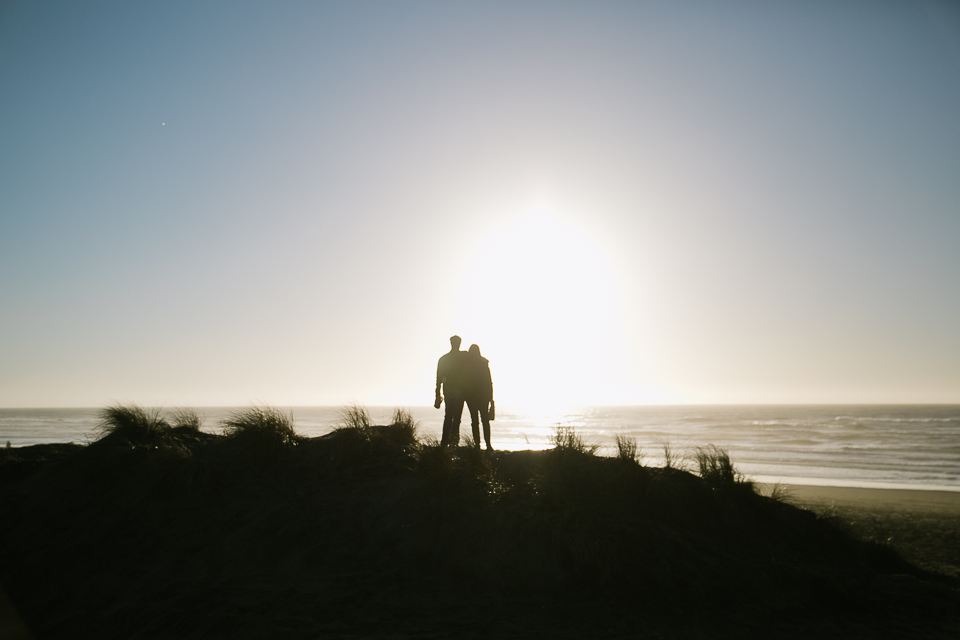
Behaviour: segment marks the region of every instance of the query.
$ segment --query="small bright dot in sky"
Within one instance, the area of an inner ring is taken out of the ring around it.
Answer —
[[[163,121],[162,126],[165,126],[165,122],[164,123]]]

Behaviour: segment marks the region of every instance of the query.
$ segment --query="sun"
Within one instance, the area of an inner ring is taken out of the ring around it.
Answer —
[[[530,410],[553,410],[562,407],[595,403],[603,394],[603,385],[614,365],[617,335],[616,280],[607,255],[586,230],[549,211],[539,210],[498,227],[469,254],[458,289],[457,326],[461,327],[466,346],[475,341],[491,361],[496,395]]]

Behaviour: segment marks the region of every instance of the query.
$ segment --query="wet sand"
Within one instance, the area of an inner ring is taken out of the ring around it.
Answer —
[[[844,528],[861,538],[888,544],[908,560],[928,570],[960,578],[960,492],[895,489],[875,489],[798,485],[785,485],[786,501],[833,519]]]

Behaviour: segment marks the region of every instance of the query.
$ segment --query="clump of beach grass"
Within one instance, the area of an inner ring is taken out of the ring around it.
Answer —
[[[457,456],[461,465],[466,473],[474,476],[483,484],[491,484],[494,480],[495,474],[488,455],[485,454],[471,436],[465,436],[463,445],[457,449]]]
[[[346,406],[339,410],[340,424],[339,428],[360,429],[360,430],[367,429],[373,426],[369,415],[366,409],[359,405],[354,404]]]
[[[458,446],[441,446],[435,437],[428,437],[419,451],[417,469],[418,474],[427,479],[437,488],[442,487],[442,491],[462,492],[463,497],[482,500],[495,499],[507,492],[507,487],[498,476],[489,454],[478,447],[472,437],[468,435],[462,438]]]
[[[706,446],[698,447],[694,450],[693,458],[698,470],[698,474],[706,482],[714,486],[727,486],[735,484],[744,480],[743,476],[735,469],[727,451],[711,444]]]
[[[349,453],[364,455],[372,451],[373,425],[366,409],[358,405],[348,405],[337,411],[341,421],[334,429],[332,434],[338,444],[341,456]]]
[[[428,477],[446,479],[453,473],[455,456],[451,448],[441,446],[440,441],[434,436],[430,435],[425,438],[418,460],[419,472]]]
[[[404,440],[411,444],[418,443],[418,439],[419,423],[414,420],[412,416],[407,410],[397,407],[394,411],[390,427],[393,429],[398,440]]]
[[[645,455],[639,448],[636,438],[616,433],[615,438],[617,453],[616,457],[619,459],[640,464]]]
[[[366,408],[359,405],[347,405],[338,410],[339,421],[333,431],[339,435],[349,434],[348,438],[369,441],[373,435],[374,425]]]
[[[138,405],[123,405],[117,404],[101,409],[97,432],[101,437],[85,451],[83,459],[90,477],[106,486],[120,477],[130,480],[135,477],[145,492],[154,491],[162,492],[185,484],[182,477],[185,471],[189,472],[189,462],[193,456],[191,449],[186,445],[172,427],[162,416],[159,408],[146,409]]]
[[[301,438],[295,430],[293,416],[273,407],[265,406],[254,406],[235,413],[231,415],[222,422],[224,429],[224,434],[229,440],[247,447],[252,451],[260,449],[272,450],[298,444]]]
[[[590,455],[594,455],[600,446],[593,444],[588,444],[573,426],[558,424],[551,438],[551,442],[555,451],[565,453],[569,452],[574,453]]]
[[[202,424],[202,419],[192,408],[176,408],[170,416],[173,428],[194,431],[200,431]]]
[[[102,409],[99,413],[100,420],[96,428],[101,440],[106,438],[123,440],[131,444],[151,444],[166,438],[170,431],[170,426],[161,416],[160,409],[146,409],[138,405],[125,405],[115,404]]]
[[[478,443],[474,440],[472,436],[468,435],[463,438],[463,446],[457,448],[456,453],[464,468],[472,471],[480,477],[489,477],[492,473],[492,467],[490,463],[489,456],[482,451]]]
[[[791,492],[788,486],[780,482],[776,482],[771,487],[768,497],[779,502],[783,502],[790,498]]]
[[[663,454],[664,464],[664,468],[669,469],[679,469],[682,465],[680,457],[673,447],[669,440],[661,440],[660,443]]]
[[[411,464],[411,453],[421,447],[417,437],[418,424],[406,410],[395,409],[390,425],[374,425],[366,409],[358,405],[348,405],[339,411],[340,423],[327,438],[335,449],[337,465],[357,469],[364,467],[378,466],[388,468],[394,465],[406,466]]]

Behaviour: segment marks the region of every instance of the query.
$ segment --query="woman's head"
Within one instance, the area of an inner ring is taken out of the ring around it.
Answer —
[[[476,344],[472,344],[469,348],[469,353],[476,356],[480,356],[481,354],[479,346]]]

